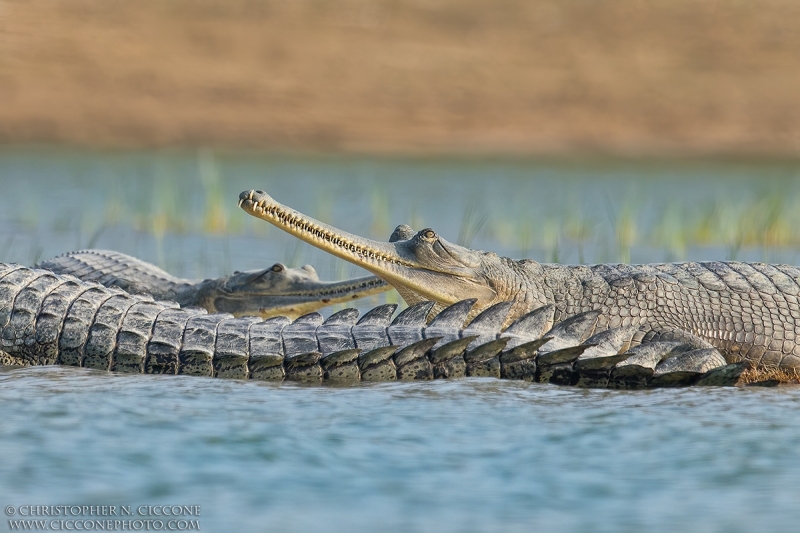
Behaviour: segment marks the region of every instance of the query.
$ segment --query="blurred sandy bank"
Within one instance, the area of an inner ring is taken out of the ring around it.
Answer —
[[[136,0],[0,0],[0,143],[46,143],[105,147],[194,146],[237,147],[271,150],[415,154],[419,153],[799,156],[800,147],[800,3],[793,0],[732,1],[442,0]]]

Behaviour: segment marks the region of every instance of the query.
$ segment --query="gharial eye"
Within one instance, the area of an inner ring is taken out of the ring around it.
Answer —
[[[273,272],[279,273],[284,271],[286,269],[285,268],[282,264],[278,263],[274,265],[273,265],[271,269],[272,273]]]
[[[436,240],[437,236],[435,231],[431,229],[426,229],[421,232],[422,237],[426,240],[432,241]]]

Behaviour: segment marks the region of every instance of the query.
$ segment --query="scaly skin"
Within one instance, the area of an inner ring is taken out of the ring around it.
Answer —
[[[475,301],[463,301],[443,310],[431,324],[424,324],[433,302],[412,306],[392,320],[393,304],[376,307],[358,321],[358,311],[349,308],[326,319],[314,312],[292,322],[287,318],[234,317],[229,314],[208,314],[200,308],[180,308],[175,302],[165,302],[46,271],[0,263],[0,363],[16,365],[61,364],[128,373],[182,374],[247,379],[321,381],[360,381],[415,380],[468,376],[522,379],[596,387],[633,388],[698,384],[731,385],[738,379],[745,365],[728,365],[715,350],[694,350],[681,343],[649,343],[627,352],[636,329],[631,327],[608,330],[592,335],[600,313],[590,312],[553,325],[554,308],[548,305],[520,318],[505,330],[501,329],[512,306],[507,302],[491,307],[463,326]]]
[[[322,223],[278,203],[262,191],[245,191],[240,196],[240,206],[248,213],[269,222],[311,244],[362,267],[392,284],[410,305],[425,298],[437,302],[437,309],[465,298],[477,298],[474,314],[500,301],[514,301],[510,320],[543,305],[554,305],[556,321],[590,310],[600,310],[599,329],[631,325],[639,329],[634,342],[673,339],[689,342],[698,347],[716,347],[729,362],[748,361],[757,368],[800,369],[800,269],[792,266],[736,262],[701,262],[636,265],[615,264],[580,266],[541,264],[531,260],[516,261],[490,253],[472,250],[447,242],[430,229],[414,232],[409,226],[399,225],[388,243],[363,238]]]
[[[194,280],[178,278],[151,264],[118,252],[102,250],[84,250],[65,254],[36,265],[56,273],[73,275],[85,281],[94,281],[108,287],[118,287],[129,293],[150,295],[156,299],[174,301],[182,306],[200,306],[211,312],[227,312],[235,316],[256,315],[263,317],[282,316],[296,317],[321,308],[390,290],[390,286],[378,278],[373,276],[338,282],[321,282],[311,265],[289,270],[279,262],[268,269],[239,272],[218,279]]]

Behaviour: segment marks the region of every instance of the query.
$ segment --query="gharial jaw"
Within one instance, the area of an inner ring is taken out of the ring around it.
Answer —
[[[313,267],[309,265],[290,269],[278,263],[267,269],[242,272],[236,272],[231,276],[203,282],[204,286],[199,291],[197,304],[211,311],[231,313],[236,316],[257,315],[266,318],[277,316],[285,316],[295,318],[323,307],[346,302],[387,291],[392,287],[378,277],[371,276],[335,282],[320,281]]]
[[[358,236],[325,224],[281,204],[262,191],[250,190],[240,194],[239,206],[248,213],[269,222],[304,241],[325,251],[362,267],[392,284],[409,304],[424,300],[431,300],[442,306],[450,305],[467,297],[477,299],[476,309],[483,309],[506,298],[495,289],[491,276],[484,275],[489,267],[495,274],[502,269],[502,263],[495,254],[471,250],[448,242],[441,238],[430,228],[416,233],[406,226],[399,226],[389,242],[376,241]]]

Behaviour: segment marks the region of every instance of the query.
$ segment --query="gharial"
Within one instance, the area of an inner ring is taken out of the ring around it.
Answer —
[[[336,282],[321,281],[311,265],[289,269],[279,262],[266,269],[245,271],[214,279],[196,280],[178,278],[152,264],[119,252],[104,250],[83,250],[64,254],[38,264],[36,268],[43,268],[59,274],[69,274],[85,281],[94,281],[108,287],[118,287],[129,293],[149,295],[158,300],[174,301],[182,306],[199,306],[209,311],[230,313],[235,316],[252,315],[267,317],[280,315],[294,317],[325,307],[389,290],[390,286],[376,276],[371,276]]]
[[[410,305],[425,300],[436,301],[434,312],[465,298],[477,299],[472,316],[499,302],[514,302],[507,320],[513,320],[541,306],[554,305],[556,322],[587,311],[598,311],[598,330],[630,326],[636,328],[633,343],[669,340],[685,342],[696,348],[717,348],[729,363],[745,361],[760,369],[800,369],[800,269],[793,266],[738,262],[694,262],[639,265],[609,264],[571,266],[538,263],[532,260],[516,260],[451,244],[430,228],[417,232],[404,224],[397,227],[388,242],[373,241],[332,227],[278,203],[263,191],[250,190],[241,193],[239,204],[248,213],[271,223],[308,243],[355,264],[388,281]]]
[[[235,317],[226,313],[207,314],[207,310],[160,301],[45,270],[0,263],[0,365],[62,364],[127,373],[181,374],[267,380],[352,381],[420,380],[466,376],[485,376],[597,387],[630,388],[689,385],[734,385],[746,366],[742,363],[728,365],[715,349],[696,349],[679,342],[652,342],[629,349],[637,327],[630,326],[594,332],[601,313],[591,311],[554,323],[555,306],[544,306],[517,318],[506,330],[501,329],[514,304],[506,302],[491,306],[464,325],[476,300],[464,300],[442,310],[431,323],[425,324],[433,302],[414,304],[392,319],[396,304],[378,306],[359,319],[357,309],[345,309],[325,319],[316,311],[293,320],[280,316],[264,320],[257,317]]]

